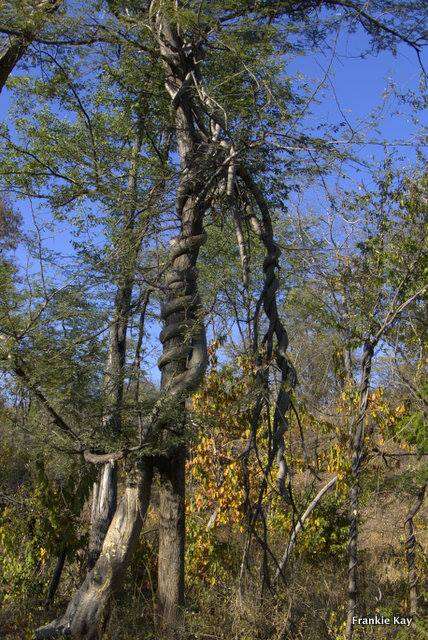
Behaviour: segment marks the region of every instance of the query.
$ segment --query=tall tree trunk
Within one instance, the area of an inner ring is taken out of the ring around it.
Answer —
[[[184,596],[184,566],[185,524],[184,520],[186,447],[184,443],[186,418],[186,398],[198,385],[205,371],[207,359],[206,352],[205,332],[202,320],[198,318],[199,302],[194,266],[199,248],[205,239],[198,216],[196,225],[191,213],[183,224],[179,239],[172,245],[173,268],[167,275],[169,290],[168,301],[163,310],[164,326],[160,338],[163,344],[163,354],[158,362],[162,372],[161,393],[165,395],[170,414],[163,424],[165,444],[169,452],[158,464],[161,483],[159,513],[160,524],[159,531],[158,596],[161,614],[161,636],[167,639],[180,637],[181,613]],[[179,443],[171,446],[168,441],[170,436]]]
[[[102,466],[98,482],[94,483],[88,561],[88,573],[83,583],[70,602],[63,617],[36,631],[36,638],[66,637],[70,636],[79,640],[97,640],[102,637],[108,618],[108,604],[119,587],[138,537],[149,504],[153,470],[153,462],[147,458],[139,465],[135,465],[127,480],[127,486],[117,508],[117,474],[116,463],[112,460]],[[124,212],[123,231],[124,246],[117,245],[119,266],[118,279],[109,338],[107,359],[103,384],[104,408],[102,419],[102,429],[112,437],[121,433],[126,354],[126,344],[135,268],[143,236],[134,234],[136,206],[137,172],[142,139],[140,127],[133,146],[128,181],[127,193],[129,200]]]
[[[350,640],[353,635],[353,618],[356,612],[357,602],[357,575],[358,553],[358,516],[361,466],[364,454],[364,446],[365,424],[368,402],[370,378],[374,346],[373,342],[367,340],[364,346],[362,358],[362,370],[359,391],[359,407],[357,419],[353,428],[352,441],[351,482],[349,497],[349,532],[348,555],[348,607],[346,631],[346,638]]]
[[[181,234],[172,247],[172,268],[166,277],[169,289],[168,300],[163,309],[164,326],[160,338],[163,344],[163,354],[158,362],[162,372],[161,391],[165,396],[170,415],[163,424],[165,445],[170,452],[158,464],[161,484],[159,514],[160,523],[159,532],[158,595],[161,614],[161,636],[167,639],[180,637],[180,621],[184,595],[184,560],[185,530],[184,519],[186,447],[184,443],[186,418],[186,398],[198,385],[205,371],[207,359],[204,326],[198,315],[200,302],[197,290],[195,264],[198,251],[205,238],[202,232],[200,216],[193,218],[194,209],[188,209],[183,221]],[[178,444],[171,445],[169,441],[171,436]]]
[[[127,485],[114,516],[104,541],[100,555],[94,567],[87,575],[82,585],[71,600],[63,617],[36,631],[36,639],[70,637],[76,640],[99,640],[102,636],[109,617],[109,605],[113,596],[120,586],[134,548],[138,540],[142,525],[149,505],[153,473],[151,461],[145,460],[139,465],[134,467],[129,476]]]
[[[188,54],[176,28],[170,24],[166,15],[160,10],[154,17],[153,25],[158,37],[158,44],[166,72],[165,87],[171,98],[171,105],[175,115],[175,124],[180,162],[180,179],[177,193],[176,210],[180,225],[180,233],[172,242],[170,254],[171,267],[166,277],[167,299],[162,311],[163,327],[160,338],[163,345],[163,353],[158,364],[162,372],[161,391],[174,405],[164,426],[164,434],[183,440],[186,420],[186,399],[199,384],[204,374],[207,361],[205,331],[200,313],[196,264],[200,247],[205,241],[203,218],[207,206],[205,198],[208,173],[209,149],[199,134],[194,115],[192,93],[186,91],[192,73],[197,73],[195,59]],[[184,554],[185,538],[184,517],[185,463],[186,452],[185,444],[178,442],[158,467],[161,481],[158,580],[158,597],[161,614],[162,639],[180,638],[180,620],[184,594]]]
[[[410,612],[411,614],[416,616],[418,612],[417,576],[415,556],[416,550],[416,540],[413,519],[421,507],[423,503],[427,484],[425,484],[420,489],[414,502],[408,512],[405,520],[406,542],[406,557],[408,572],[409,590]]]
[[[167,275],[169,290],[168,301],[163,310],[164,326],[160,338],[163,344],[163,354],[158,363],[162,372],[161,393],[165,395],[170,414],[163,424],[165,444],[170,453],[158,464],[161,484],[159,516],[160,520],[159,539],[158,594],[161,613],[163,638],[179,638],[180,612],[183,604],[184,582],[184,504],[186,447],[184,443],[186,418],[186,398],[199,383],[206,368],[206,352],[205,333],[202,321],[198,318],[199,302],[194,266],[198,250],[205,238],[199,221],[195,226],[192,216],[183,223],[180,237],[172,246],[173,268]],[[178,444],[171,445],[169,441],[171,436]]]

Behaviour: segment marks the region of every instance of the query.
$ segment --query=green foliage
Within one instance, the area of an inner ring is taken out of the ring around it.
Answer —
[[[47,582],[49,578],[48,574],[44,571],[47,558],[43,535],[40,527],[35,531],[35,517],[24,518],[21,510],[15,510],[11,507],[6,507],[3,511],[0,521],[0,546],[2,550],[1,569],[1,596],[5,604],[18,601],[22,602],[31,595],[31,598],[42,599],[46,592]],[[26,508],[31,508],[29,504],[24,503]],[[21,496],[17,494],[17,500]]]
[[[338,500],[338,498],[333,494],[323,498],[321,502],[317,506],[314,513],[305,524],[297,545],[297,553],[305,556],[313,560],[324,557],[344,558],[346,555],[349,533],[348,517],[343,505]]]
[[[426,415],[421,411],[416,411],[404,416],[394,424],[390,430],[390,434],[395,441],[404,442],[411,447],[414,447],[418,453],[426,453],[428,446],[428,436],[426,426]]]
[[[202,589],[204,584],[213,587],[217,585],[226,585],[235,574],[239,565],[239,553],[233,536],[228,533],[227,527],[215,527],[207,528],[206,520],[193,511],[188,518],[187,525],[187,546],[186,550],[187,568],[187,579],[191,587],[195,589]]]
[[[49,478],[42,461],[37,461],[35,468],[35,474],[22,483],[11,501],[3,510],[0,516],[0,547],[2,551],[0,563],[1,592],[4,602],[22,601],[30,597],[39,600],[46,596],[46,589],[50,576],[50,566],[63,549],[69,559],[73,559],[77,551],[85,547],[87,540],[87,532],[80,533],[79,521],[80,513],[90,487],[91,477],[87,470],[72,469],[69,477],[62,481],[58,478]]]

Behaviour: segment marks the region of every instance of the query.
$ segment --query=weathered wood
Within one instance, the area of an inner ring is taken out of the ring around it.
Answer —
[[[105,537],[116,509],[117,499],[117,470],[115,461],[108,461],[102,468],[99,481],[94,483],[93,490],[91,517],[91,523],[88,550],[88,570],[93,568],[100,554]]]
[[[36,639],[72,637],[76,640],[99,640],[102,636],[109,617],[109,606],[112,598],[120,586],[134,548],[138,540],[142,525],[149,505],[153,473],[151,461],[143,461],[130,475],[125,491],[120,501],[104,541],[100,555],[94,567],[87,575],[83,583],[70,602],[63,617],[37,630],[35,634]]]

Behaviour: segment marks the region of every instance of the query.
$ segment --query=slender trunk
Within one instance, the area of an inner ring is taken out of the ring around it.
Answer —
[[[78,640],[100,640],[107,622],[110,601],[120,585],[141,529],[149,503],[153,471],[153,461],[147,457],[139,464],[135,464],[129,475],[125,491],[116,509],[117,477],[114,461],[106,462],[100,473],[100,481],[94,487],[92,513],[92,529],[90,535],[89,564],[94,567],[89,570],[83,583],[71,600],[63,617],[36,631],[36,638],[72,637]],[[126,358],[126,341],[130,312],[135,270],[143,236],[140,229],[137,235],[134,225],[137,208],[137,180],[139,157],[142,141],[142,132],[140,126],[133,147],[129,173],[127,194],[129,199],[124,212],[122,244],[117,244],[118,279],[111,326],[103,388],[104,404],[102,428],[112,436],[118,436],[121,430],[123,394]]]
[[[119,270],[119,278],[114,303],[112,322],[110,329],[107,359],[103,383],[104,411],[102,418],[102,428],[110,435],[117,436],[121,433],[127,340],[127,336],[134,279],[135,266],[139,245],[136,241],[131,248],[131,265],[121,264]],[[94,483],[88,555],[88,570],[92,569],[100,553],[104,539],[115,511],[117,502],[117,471],[115,463],[111,461],[101,468],[98,482]],[[141,131],[138,130],[133,146],[127,191],[129,198],[129,204],[124,210],[123,234],[125,238],[134,231],[138,160],[142,142]],[[119,261],[124,259],[119,245]]]
[[[135,138],[132,146],[129,172],[121,233],[115,248],[118,267],[117,286],[109,338],[107,361],[104,378],[104,405],[103,425],[105,429],[115,435],[121,432],[121,427],[126,357],[127,333],[131,308],[132,293],[134,285],[136,264],[143,236],[138,236],[135,229],[137,197],[138,166],[142,143],[142,135],[141,122],[139,121]]]
[[[54,571],[49,587],[45,603],[45,607],[48,608],[52,603],[59,585],[66,558],[66,550],[62,549],[57,559]]]
[[[129,318],[129,310],[132,288],[128,278],[118,286],[115,301],[113,322],[110,330],[108,354],[104,380],[104,392],[105,410],[102,420],[103,429],[113,435],[118,435],[121,430],[121,416],[123,396],[124,367],[126,352],[126,335]],[[116,508],[117,492],[117,472],[115,463],[111,461],[101,467],[98,481],[94,483],[92,502],[91,525],[89,537],[88,560],[88,570],[92,569],[99,555],[103,542]]]
[[[427,484],[425,484],[419,491],[415,500],[408,512],[405,520],[406,542],[406,557],[408,572],[409,590],[410,612],[411,614],[416,616],[418,612],[417,576],[415,557],[416,547],[416,540],[413,519],[421,507],[423,503]]]
[[[99,557],[94,567],[87,575],[83,583],[70,602],[63,617],[36,631],[36,639],[70,637],[76,640],[99,640],[102,636],[108,621],[110,601],[120,586],[134,548],[138,540],[142,525],[149,505],[152,480],[152,466],[150,461],[144,461],[137,467],[129,475],[127,486],[116,511],[108,531]]]
[[[358,521],[360,478],[361,465],[364,454],[365,421],[367,411],[371,368],[374,349],[374,343],[366,341],[363,352],[362,361],[362,371],[359,392],[359,407],[358,416],[353,430],[351,472],[351,484],[349,496],[349,532],[348,555],[348,609],[346,631],[346,638],[350,640],[353,635],[353,618],[356,612],[357,600],[357,574],[358,552]]]
[[[279,266],[280,249],[274,237],[271,215],[269,205],[262,191],[254,180],[251,174],[243,165],[239,164],[236,171],[246,191],[246,201],[250,226],[262,242],[266,253],[263,263],[264,279],[263,288],[256,306],[253,334],[253,350],[264,371],[258,375],[262,387],[266,388],[266,397],[270,397],[269,370],[273,357],[282,377],[276,394],[272,436],[269,440],[269,451],[259,487],[259,494],[254,508],[252,508],[248,497],[249,513],[249,535],[254,537],[262,547],[264,567],[262,575],[267,587],[270,582],[267,554],[274,557],[268,546],[266,522],[263,513],[263,501],[268,485],[268,478],[275,461],[278,467],[277,478],[277,488],[285,503],[294,508],[291,487],[291,477],[285,453],[285,435],[288,429],[288,411],[292,407],[290,389],[296,383],[294,371],[287,357],[288,336],[279,314],[276,294],[279,284],[277,273]],[[264,356],[259,351],[259,321],[262,308],[269,323],[261,342],[264,348]],[[253,445],[256,449],[256,436],[260,414],[258,410],[252,424],[253,436]],[[263,538],[257,534],[257,524],[259,520],[263,528]],[[261,219],[253,212],[252,201],[256,204],[261,215]],[[244,468],[248,461],[249,450],[242,460]]]
[[[116,509],[117,497],[117,470],[115,461],[111,461],[103,465],[100,475],[100,480],[94,483],[93,492],[91,518],[91,524],[88,551],[88,561],[87,563],[89,571],[93,568],[98,558],[102,548],[103,542]]]
[[[104,396],[105,408],[102,420],[102,428],[109,434],[115,436],[119,435],[121,430],[124,378],[124,370],[126,355],[126,340],[132,291],[132,278],[124,277],[123,282],[118,285],[114,306],[113,319],[110,331],[107,361],[104,378]],[[110,461],[102,466],[98,481],[94,483],[92,501],[91,524],[89,537],[88,560],[88,570],[92,569],[99,555],[103,542],[116,508],[117,500],[117,471],[115,461]]]
[[[106,431],[114,435],[120,434],[121,428],[121,414],[123,402],[124,371],[126,356],[126,341],[130,310],[133,282],[133,275],[122,275],[123,281],[118,285],[115,298],[112,324],[110,330],[108,354],[104,378],[104,399],[105,405],[103,419],[103,426]]]

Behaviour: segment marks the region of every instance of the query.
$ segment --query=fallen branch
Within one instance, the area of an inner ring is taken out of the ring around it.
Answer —
[[[275,575],[276,581],[283,570],[290,556],[295,544],[297,536],[303,527],[304,523],[310,515],[326,492],[327,492],[337,483],[337,476],[334,476],[319,492],[309,505],[300,518],[293,530],[288,544]]]

